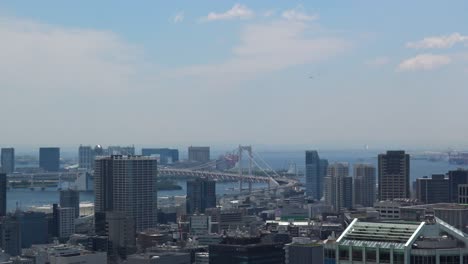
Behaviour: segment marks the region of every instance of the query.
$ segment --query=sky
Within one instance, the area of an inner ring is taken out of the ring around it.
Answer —
[[[242,1],[47,1],[2,0],[0,6],[0,145],[27,145],[128,144],[160,146],[209,144],[214,145],[247,144],[288,146],[359,147],[366,145],[384,147],[406,146],[428,148],[468,148],[468,85],[468,1]]]

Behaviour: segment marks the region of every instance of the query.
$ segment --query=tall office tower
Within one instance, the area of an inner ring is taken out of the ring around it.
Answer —
[[[68,190],[61,190],[60,193],[60,207],[65,208],[73,208],[75,212],[74,213],[76,219],[80,216],[80,209],[79,205],[80,201],[80,195],[79,191],[70,189],[66,189]]]
[[[96,157],[95,150],[90,146],[80,146],[79,149],[79,163],[78,161],[79,168],[82,168],[88,170],[92,170],[94,167],[94,161],[95,155]]]
[[[189,161],[202,162],[206,162],[210,161],[210,147],[197,147],[191,146],[189,147],[188,148],[188,157]]]
[[[326,178],[325,176],[325,202],[329,205],[331,205],[334,211],[339,212],[344,209],[352,209],[353,205],[353,187],[352,189],[353,179],[349,175],[349,163],[333,163],[328,166],[328,173]]]
[[[450,198],[450,202],[455,203],[457,203],[458,199],[458,195],[459,185],[468,184],[468,170],[460,169],[451,171],[448,172],[449,190]]]
[[[376,199],[376,169],[373,165],[367,164],[354,164],[354,197],[356,205],[360,205],[366,207],[372,207]]]
[[[9,174],[14,172],[15,168],[15,152],[14,148],[2,148],[1,151],[1,162],[0,166],[3,172]]]
[[[16,256],[21,255],[21,230],[20,223],[16,217],[10,215],[0,219],[0,248],[4,250],[8,254],[11,256]]]
[[[206,208],[212,208],[216,207],[216,182],[211,180],[200,178],[194,179],[196,180],[187,181],[187,191],[186,202],[187,214],[193,214],[197,212],[200,213],[204,213]]]
[[[39,167],[47,171],[51,172],[55,172],[59,171],[60,167],[60,148],[54,147],[49,147],[47,148],[40,148],[39,159]]]
[[[169,164],[174,163],[179,161],[179,153],[177,149],[161,148],[143,148],[142,151],[142,155],[145,156],[159,156],[160,160],[160,164]]]
[[[0,173],[0,217],[5,216],[6,216],[7,212],[7,177],[6,173]]]
[[[307,196],[314,198],[312,199],[320,200],[323,195],[324,181],[324,177],[327,175],[328,161],[324,159],[320,159],[317,151],[306,151],[305,155],[306,171],[306,192]]]
[[[157,176],[157,160],[150,157],[112,155],[114,156],[100,157],[96,158],[95,163],[94,177],[95,187],[95,205],[96,219],[99,213],[103,213],[111,211],[118,212],[122,212],[129,216],[134,218],[137,231],[142,231],[146,229],[155,227],[157,223],[157,190],[156,186]]]
[[[309,238],[303,237],[294,237],[291,243],[285,245],[285,264],[303,264],[320,263],[320,264],[324,263],[323,249],[323,245],[316,243]]]
[[[449,181],[447,177],[446,179],[444,174],[437,174],[432,176],[432,178],[424,177],[416,180],[416,197],[419,202],[427,204],[440,203],[448,203],[450,200],[449,185]]]
[[[410,158],[409,154],[405,154],[405,151],[387,151],[387,154],[378,154],[378,195],[380,201],[391,200],[399,198],[410,198]]]

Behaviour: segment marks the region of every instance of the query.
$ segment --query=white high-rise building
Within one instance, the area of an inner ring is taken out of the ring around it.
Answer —
[[[353,181],[352,177],[349,177],[349,163],[341,163],[337,162],[329,165],[327,175],[324,180],[325,184],[324,193],[325,191],[325,202],[329,205],[331,205],[334,211],[338,212],[345,208],[350,209],[353,207],[353,198],[352,194],[353,190],[352,187]]]
[[[154,228],[157,223],[157,191],[156,187],[157,173],[157,161],[155,158],[139,156],[132,156],[112,155],[114,156],[100,157],[96,158],[95,163],[94,179],[95,183],[95,213],[102,213],[114,211],[117,212],[122,212],[135,219],[136,230],[141,231],[150,228]]]
[[[95,152],[93,148],[90,146],[80,146],[79,149],[79,163],[78,161],[79,168],[83,168],[84,169],[89,170],[93,169],[94,165]]]
[[[58,219],[59,223],[58,224],[58,234],[60,238],[67,238],[71,236],[71,235],[75,233],[75,208],[71,207],[65,207],[63,208],[58,208],[58,214],[59,212]]]

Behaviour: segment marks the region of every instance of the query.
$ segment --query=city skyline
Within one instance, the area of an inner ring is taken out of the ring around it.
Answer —
[[[309,2],[253,3],[234,1],[210,2],[206,1],[161,3],[147,2],[136,4],[120,2],[116,4],[83,2],[77,4],[49,1],[24,5],[15,1],[3,1],[0,5],[0,33],[3,37],[0,45],[1,67],[4,74],[0,82],[0,97],[5,99],[2,107],[15,110],[0,117],[0,122],[9,125],[0,131],[1,144],[46,144],[69,145],[98,141],[102,144],[143,144],[157,141],[161,145],[184,144],[204,145],[246,142],[253,144],[304,145],[338,147],[377,146],[385,148],[418,147],[468,147],[463,138],[468,125],[460,121],[468,112],[463,105],[468,92],[463,86],[467,79],[468,62],[467,33],[463,25],[468,22],[464,12],[468,4],[463,1],[452,1],[450,5],[436,1],[375,3],[371,1],[360,1],[356,3],[313,3]],[[138,129],[140,123],[145,123],[145,129]]]

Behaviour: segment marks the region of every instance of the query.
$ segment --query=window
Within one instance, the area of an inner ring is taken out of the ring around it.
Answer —
[[[358,248],[354,247],[352,249],[352,260],[355,261],[361,261],[363,260],[362,255],[363,253],[362,248]]]

